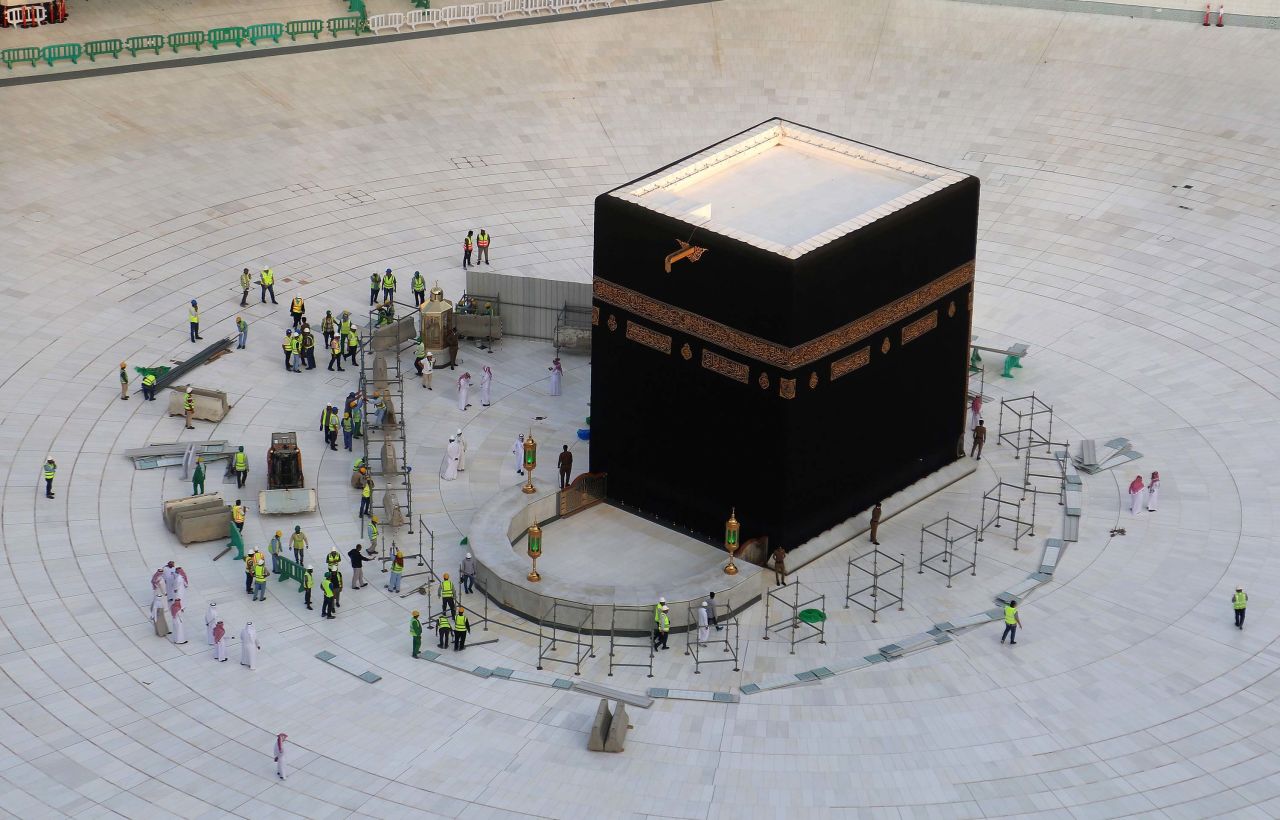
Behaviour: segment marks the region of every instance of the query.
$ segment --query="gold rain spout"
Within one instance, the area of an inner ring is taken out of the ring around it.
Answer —
[[[664,269],[666,273],[671,273],[673,263],[687,258],[693,262],[697,262],[706,251],[707,249],[702,247],[694,246],[686,242],[677,239],[680,250],[667,255],[664,260]]]

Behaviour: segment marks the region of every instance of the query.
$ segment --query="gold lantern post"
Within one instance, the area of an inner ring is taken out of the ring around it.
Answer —
[[[420,319],[420,335],[428,350],[437,351],[446,348],[446,331],[451,326],[454,309],[453,304],[444,298],[443,291],[437,282],[430,290],[428,300],[419,307]]]
[[[536,466],[537,450],[537,446],[530,429],[529,435],[526,438],[523,445],[523,468],[527,474],[527,480],[521,491],[527,494],[531,494],[536,491],[532,481],[532,474]]]
[[[725,574],[734,575],[738,574],[738,569],[734,563],[734,556],[739,547],[739,541],[740,525],[735,516],[737,509],[733,509],[725,527],[725,547],[729,555],[729,559],[723,570]]]
[[[532,570],[527,574],[527,579],[532,582],[536,582],[540,581],[540,575],[536,569],[536,562],[541,555],[542,547],[542,532],[539,526],[535,523],[529,527],[527,535],[527,553],[532,560]]]

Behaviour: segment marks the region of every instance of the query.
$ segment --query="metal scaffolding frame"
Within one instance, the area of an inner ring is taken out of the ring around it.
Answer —
[[[1019,459],[1021,452],[1039,446],[1045,447],[1046,454],[1051,451],[1053,418],[1053,408],[1037,398],[1034,392],[1028,396],[1001,400],[998,427],[997,445],[1008,443],[1013,447],[1015,460]],[[1014,428],[1006,431],[1004,419],[1006,410],[1010,413]],[[1047,418],[1046,430],[1039,426],[1045,424]]]
[[[652,614],[654,608],[647,606],[619,606],[615,604],[611,608],[611,616],[608,653],[609,663],[608,676],[612,676],[614,668],[629,667],[643,668],[647,670],[647,677],[653,678],[653,659],[655,654],[652,633],[646,634],[635,640],[642,640],[644,643],[631,643],[626,640],[627,636],[619,633],[617,615],[620,610],[625,613],[637,613],[643,618]],[[645,649],[647,653],[647,661],[643,663],[625,663],[614,659],[620,649]]]
[[[1052,449],[1049,455],[1037,455],[1029,450],[1024,461],[1023,485],[1030,492],[1057,495],[1059,507],[1065,505],[1065,493],[1067,481],[1066,459],[1061,453],[1069,453],[1069,442],[1052,443],[1050,448],[1061,448],[1061,450]],[[1036,487],[1033,478],[1049,479],[1057,484],[1056,492]],[[1044,473],[1034,471],[1043,468],[1046,463],[1052,472]]]
[[[413,498],[410,467],[407,462],[407,432],[404,422],[405,410],[403,374],[400,362],[401,345],[387,351],[373,351],[374,330],[377,326],[377,310],[369,310],[367,323],[361,335],[358,395],[362,402],[362,445],[364,463],[370,477],[378,475],[383,478],[382,494],[384,514],[382,524],[389,534],[382,543],[393,542],[398,517],[408,524],[408,533],[413,534]],[[375,431],[372,425],[373,416],[371,399],[374,389],[390,400],[392,423],[383,425]],[[385,566],[392,554],[384,548],[381,557]],[[395,511],[385,509],[387,502],[395,505]],[[420,562],[424,560],[420,549],[417,556]],[[408,305],[396,302],[398,306],[413,309]]]
[[[434,570],[434,532],[428,528],[419,516],[418,541],[417,555],[405,555],[406,559],[413,558],[418,559],[418,566],[427,568],[423,572],[405,573],[402,577],[402,587],[403,579],[425,575],[425,580],[409,591],[401,594],[402,598],[414,592],[429,593],[433,584],[439,582],[439,577]],[[392,558],[380,558],[383,573],[389,572],[389,565]],[[426,538],[426,552],[424,552],[424,534]],[[392,545],[394,549],[395,544],[393,539]]]
[[[846,592],[844,608],[849,609],[850,603],[857,604],[872,613],[872,623],[878,623],[878,612],[897,604],[898,611],[903,611],[904,605],[905,581],[904,577],[905,555],[900,553],[900,558],[895,558],[884,552],[876,549],[848,560],[846,576]],[[899,592],[895,594],[881,586],[880,579],[895,572],[899,574]],[[855,570],[868,576],[871,580],[868,585],[856,590],[852,590],[852,577]],[[865,565],[870,562],[870,569]]]
[[[716,616],[715,620],[720,629],[714,631],[715,638],[704,645],[697,640],[697,628],[696,612],[700,607],[688,604],[689,626],[685,633],[686,641],[685,656],[692,656],[695,666],[695,674],[700,674],[700,665],[705,664],[733,662],[733,671],[740,671],[739,660],[739,626],[736,616],[731,614],[731,610],[727,611],[726,619],[722,621]],[[723,644],[722,653],[730,657],[715,657],[704,660],[703,655],[709,648]]]
[[[813,596],[800,601],[802,583],[793,575],[792,580],[780,588],[773,588],[765,595],[765,616],[763,640],[770,640],[770,633],[789,628],[790,654],[795,654],[795,645],[816,637],[820,644],[825,644],[825,619],[814,622],[801,620],[800,613],[814,603],[818,604],[817,609],[825,614],[825,594],[817,593],[808,587],[804,587],[806,596]],[[776,601],[779,612],[775,621],[772,611],[771,603]],[[792,600],[784,600],[789,589]]]
[[[593,637],[594,627],[594,609],[590,606],[571,604],[557,599],[552,602],[539,622],[538,636],[539,642],[539,651],[537,669],[542,671],[544,663],[553,662],[573,665],[575,669],[574,675],[580,675],[582,663],[586,657],[595,658]],[[571,645],[574,649],[573,657],[568,659],[555,658],[549,656],[561,643]],[[573,627],[559,626],[561,608],[576,613],[578,617]],[[562,633],[577,637],[571,638],[560,637]]]
[[[1013,538],[1015,552],[1019,549],[1020,539],[1025,536],[1034,536],[1036,501],[1037,492],[1032,491],[1031,508],[1031,516],[1029,521],[1022,518],[1023,501],[1026,493],[1026,488],[1001,481],[984,494],[981,507],[977,541],[983,541],[986,532],[990,527],[1001,528],[1001,521],[1012,523],[1014,527]],[[989,502],[993,510],[992,516],[988,518],[986,512]],[[1009,508],[1013,509],[1013,515],[1006,513]]]
[[[948,513],[943,519],[921,526],[920,554],[917,574],[922,574],[926,568],[945,576],[947,580],[947,588],[951,588],[953,577],[969,569],[971,576],[976,576],[977,544],[977,529],[951,517]],[[972,556],[968,559],[958,555],[955,546],[969,538],[974,538]],[[925,553],[926,536],[942,540],[942,550],[926,558]],[[941,524],[942,531],[937,530]]]

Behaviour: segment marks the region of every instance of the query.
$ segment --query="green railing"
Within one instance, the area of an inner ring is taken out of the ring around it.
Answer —
[[[40,57],[40,50],[36,47],[22,47],[18,48],[11,48],[0,51],[0,60],[4,61],[7,67],[11,70],[15,62],[30,62],[33,68],[35,67]]]
[[[205,31],[186,31],[168,35],[167,41],[168,45],[175,54],[180,48],[188,46],[194,46],[198,51],[205,40]]]
[[[77,64],[82,52],[82,46],[78,43],[66,43],[47,46],[40,48],[40,58],[51,66],[57,61],[64,60],[70,60],[73,64]]]
[[[246,31],[243,27],[235,26],[229,27],[215,28],[208,31],[207,41],[215,51],[222,44],[232,43],[237,47],[241,47],[243,40],[246,39]]]
[[[266,24],[256,24],[248,26],[245,30],[246,37],[249,39],[252,45],[257,45],[257,42],[262,39],[271,39],[274,43],[278,43],[280,38],[284,33],[284,25],[277,23],[268,23]]]
[[[324,28],[324,21],[317,19],[293,21],[285,24],[285,29],[291,40],[296,42],[296,36],[304,34],[312,34],[314,39],[318,39]]]
[[[159,55],[165,44],[165,37],[162,35],[142,35],[127,38],[126,43],[126,49],[130,51],[131,55],[136,58],[138,51],[153,50],[156,55]]]
[[[84,45],[84,54],[90,58],[91,62],[95,61],[95,56],[108,54],[117,60],[124,48],[123,40],[118,39],[106,39],[102,40],[87,41]]]

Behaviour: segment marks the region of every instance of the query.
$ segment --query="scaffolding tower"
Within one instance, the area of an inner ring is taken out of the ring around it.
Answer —
[[[1067,474],[1065,453],[1069,453],[1069,441],[1059,443],[1051,443],[1051,452],[1047,454],[1038,454],[1029,450],[1024,461],[1024,501],[1026,492],[1057,495],[1059,507],[1065,505],[1065,493],[1067,482]],[[1039,486],[1032,479],[1049,479],[1047,486]]]
[[[983,541],[986,532],[990,527],[1001,528],[1001,522],[1010,522],[1013,526],[1014,551],[1019,550],[1020,539],[1025,536],[1034,536],[1036,501],[1036,492],[1031,492],[1030,515],[1029,519],[1023,519],[1025,488],[1004,482],[1000,482],[984,494],[981,507],[977,541]],[[990,517],[986,514],[989,505],[992,510]]]
[[[653,678],[654,641],[652,632],[637,638],[618,629],[618,615],[620,611],[629,614],[638,614],[638,618],[624,617],[624,622],[631,622],[638,619],[642,624],[653,612],[653,608],[646,606],[624,606],[612,605],[611,612],[608,659],[609,663],[608,676],[612,676],[614,668],[627,667],[643,668],[647,670],[647,677]],[[646,649],[648,659],[644,662],[623,662],[614,659],[620,650]],[[643,643],[632,643],[627,639],[643,640]]]
[[[713,615],[714,610],[709,612],[709,638],[711,634],[711,624],[714,620],[716,638],[704,644],[699,639],[696,611],[701,607],[688,605],[689,627],[686,631],[686,648],[685,655],[692,657],[695,665],[695,674],[700,674],[700,665],[704,664],[733,662],[733,671],[740,671],[739,662],[739,627],[737,619],[732,613],[730,607],[726,604],[726,617],[723,621],[717,616]],[[722,648],[720,654],[728,657],[719,657],[711,653],[711,649],[718,646]]]
[[[544,663],[560,663],[574,665],[574,675],[580,675],[582,664],[587,657],[595,658],[593,641],[594,625],[594,609],[590,606],[569,603],[558,599],[553,601],[539,621],[538,637],[539,641],[538,670],[542,670]],[[572,658],[551,657],[561,643],[573,648]],[[562,612],[568,619],[569,626],[560,625]]]
[[[771,589],[765,596],[765,616],[763,640],[770,640],[770,633],[786,630],[790,644],[790,654],[795,654],[795,645],[817,637],[819,644],[825,644],[825,595],[817,593],[800,582],[794,575],[784,586]]]
[[[851,602],[871,611],[873,624],[878,622],[878,612],[897,604],[898,611],[903,611],[905,584],[904,573],[905,555],[895,558],[877,549],[848,560],[846,579],[846,596],[844,608],[849,610]],[[881,578],[890,577],[896,572],[899,576],[899,592],[895,594],[881,583]],[[857,590],[852,589],[854,571],[869,576],[869,583]]]
[[[1014,448],[1015,460],[1020,458],[1022,451],[1029,451],[1036,447],[1044,447],[1046,453],[1051,451],[1052,442],[1053,408],[1032,394],[1012,399],[1002,399],[999,413],[997,445],[1008,443]],[[1006,429],[1005,414],[1009,413],[1010,427]]]
[[[926,525],[922,526],[918,574],[922,574],[926,568],[945,576],[947,580],[947,588],[951,588],[953,577],[969,569],[971,576],[976,576],[977,544],[977,530],[973,527],[950,517],[949,512],[944,518]],[[940,541],[942,545],[941,550],[925,558],[926,537]],[[972,558],[966,558],[956,550],[956,546],[971,538],[973,539]]]

